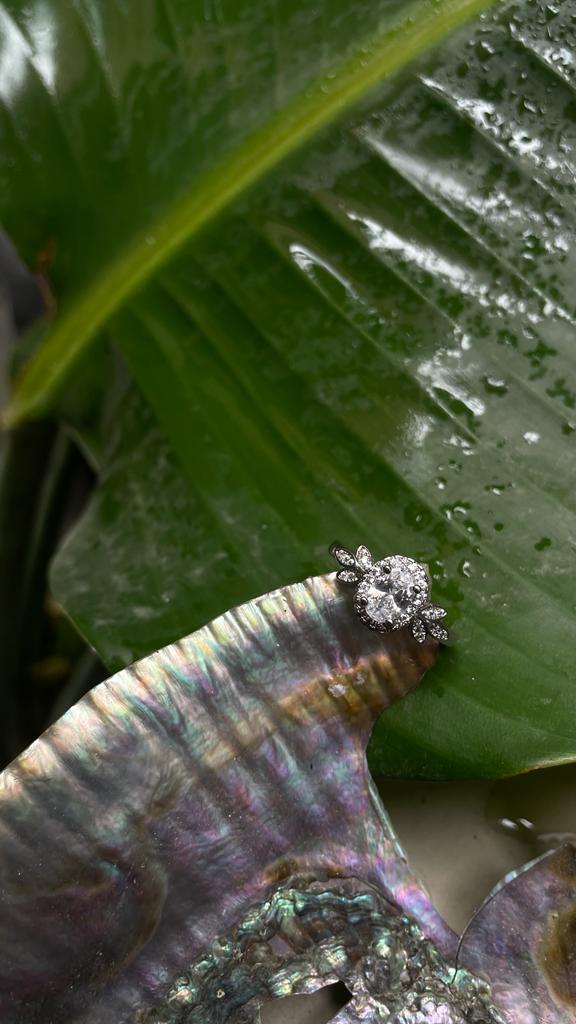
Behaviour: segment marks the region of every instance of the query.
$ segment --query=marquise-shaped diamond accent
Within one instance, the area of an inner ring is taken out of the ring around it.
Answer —
[[[412,633],[417,642],[422,643],[425,641],[427,632],[426,627],[422,620],[417,618],[413,621],[412,626]]]
[[[422,617],[429,622],[435,622],[445,617],[447,613],[445,609],[439,606],[434,605],[430,605],[422,609],[421,614]]]
[[[349,568],[354,568],[356,564],[356,560],[352,552],[335,542],[330,548],[331,555],[343,566]]]
[[[433,637],[439,641],[443,642],[447,641],[449,635],[447,629],[441,625],[437,623],[429,623],[428,630]]]
[[[338,581],[343,582],[349,584],[354,584],[359,582],[359,576],[354,570],[350,569],[342,569],[337,573],[337,577]]]
[[[362,571],[367,571],[373,567],[373,558],[369,549],[365,545],[361,545],[357,548],[356,555],[356,562]]]

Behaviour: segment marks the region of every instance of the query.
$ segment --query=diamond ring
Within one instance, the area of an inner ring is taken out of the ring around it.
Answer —
[[[337,574],[337,579],[343,583],[357,586],[354,601],[356,613],[367,626],[379,632],[391,632],[410,625],[413,636],[419,643],[423,643],[429,634],[439,641],[446,641],[449,633],[440,621],[446,614],[445,608],[429,603],[430,580],[426,567],[412,559],[401,555],[394,555],[375,562],[367,546],[360,545],[355,554],[335,542],[330,548],[330,553],[342,567]]]

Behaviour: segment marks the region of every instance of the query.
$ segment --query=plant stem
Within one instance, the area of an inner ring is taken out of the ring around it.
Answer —
[[[43,421],[22,426],[6,437],[3,463],[0,475],[0,710],[0,759],[5,763],[17,755],[38,731],[29,697],[26,674],[27,668],[36,657],[43,639],[45,621],[44,608],[47,589],[47,568],[61,530],[63,508],[79,456],[61,430],[54,423]]]
[[[23,426],[6,437],[0,485],[0,705],[2,712],[0,719],[0,757],[5,764],[20,750],[23,742],[18,710],[18,696],[25,614],[33,609],[27,609],[26,568],[29,560],[30,540],[35,520],[39,492],[44,478],[45,468],[54,444],[57,429],[53,423],[42,422]]]

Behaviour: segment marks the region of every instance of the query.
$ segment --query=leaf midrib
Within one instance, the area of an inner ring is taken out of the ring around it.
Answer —
[[[148,225],[121,256],[100,274],[93,284],[64,312],[39,351],[21,376],[12,399],[4,413],[4,424],[10,428],[28,416],[40,414],[77,358],[113,313],[141,288],[157,269],[164,265],[188,242],[258,181],[315,134],[335,120],[379,82],[396,72],[467,20],[493,4],[497,0],[443,0],[433,5],[425,0],[418,0],[396,23],[384,25],[343,61],[325,73],[250,136],[225,160],[203,176],[156,222]]]

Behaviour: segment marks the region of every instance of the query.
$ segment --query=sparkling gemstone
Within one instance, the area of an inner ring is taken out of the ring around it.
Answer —
[[[375,564],[372,570],[365,574],[357,590],[356,603],[360,615],[374,628],[388,630],[398,629],[407,624],[428,600],[428,580],[423,566],[411,559],[401,556],[392,556]]]
[[[415,618],[412,623],[411,627],[412,629],[412,633],[417,642],[422,643],[425,641],[427,632],[426,627],[423,621],[419,618]]]

